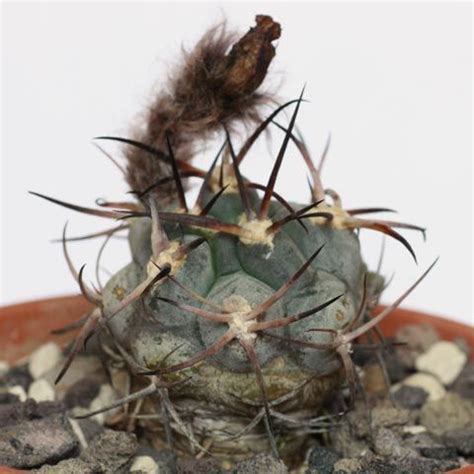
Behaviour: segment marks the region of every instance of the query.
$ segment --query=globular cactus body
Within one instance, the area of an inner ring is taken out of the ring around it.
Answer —
[[[376,303],[384,281],[379,275],[368,272],[361,256],[357,228],[371,228],[399,240],[415,256],[410,245],[394,228],[424,229],[394,221],[363,219],[358,215],[390,210],[380,208],[344,210],[336,192],[323,189],[318,169],[313,164],[304,143],[293,134],[296,116],[303,97],[278,107],[235,152],[230,137],[234,123],[240,119],[254,121],[259,117],[258,108],[266,96],[256,92],[275,53],[271,42],[280,36],[280,26],[268,17],[257,16],[257,24],[227,54],[228,40],[218,29],[203,38],[176,79],[171,93],[159,95],[140,140],[104,137],[129,144],[127,178],[139,200],[134,203],[100,203],[103,209],[89,209],[40,195],[49,200],[78,211],[124,221],[119,227],[97,234],[109,237],[127,227],[132,260],[99,291],[86,287],[81,271],[76,272],[67,252],[65,233],[63,237],[64,254],[84,296],[95,306],[75,327],[81,326],[59,380],[85,342],[97,334],[107,349],[125,364],[132,377],[133,393],[112,406],[135,404],[134,413],[152,416],[141,421],[151,432],[159,431],[170,443],[172,436],[180,449],[207,452],[231,460],[270,448],[275,455],[289,456],[319,427],[317,415],[325,398],[346,378],[353,398],[357,377],[350,355],[355,338],[373,329],[420,282],[421,278],[389,308],[370,320],[369,313]],[[284,108],[294,104],[294,112],[286,129],[282,144],[266,186],[256,184],[240,175],[240,164],[257,138]],[[290,140],[299,148],[312,176],[310,205],[289,203],[274,191],[279,169]],[[227,139],[221,165],[217,157],[207,172],[189,164],[194,140],[224,129]],[[194,207],[188,207],[183,180],[191,176],[204,179]]]
[[[324,248],[306,271],[282,299],[273,305],[260,317],[259,321],[270,321],[309,310],[339,295],[345,295],[310,318],[294,323],[285,328],[276,328],[273,333],[316,342],[328,341],[328,333],[305,333],[306,328],[317,327],[335,330],[340,329],[354,318],[360,301],[365,266],[361,259],[358,240],[354,233],[346,230],[335,230],[316,224],[307,223],[307,232],[293,221],[276,234],[270,245],[258,243],[242,243],[237,236],[186,229],[180,234],[181,230],[172,224],[167,233],[173,243],[186,244],[203,235],[207,240],[184,258],[174,276],[180,283],[210,302],[232,311],[232,302],[254,308],[272,296],[306,261],[324,243]],[[167,361],[168,365],[187,355],[195,354],[219,339],[230,324],[209,320],[169,304],[161,298],[209,310],[209,306],[198,301],[170,280],[164,280],[144,298],[144,304],[133,303],[110,322],[114,334],[133,354],[138,361],[145,361],[150,368],[157,365],[167,352],[173,349],[172,338],[175,346],[183,345]],[[131,246],[133,253],[133,261],[112,278],[104,289],[105,310],[116,308],[120,301],[120,296],[129,293],[147,277],[147,272],[158,270],[151,264],[150,219],[140,218],[132,224]],[[259,337],[255,341],[255,349],[263,368],[281,356],[291,378],[298,369],[321,375],[336,371],[340,364],[332,351],[316,351],[301,347],[291,347],[271,338]],[[230,344],[213,356],[212,361],[224,369],[237,373],[251,370],[250,363],[237,344]],[[223,222],[237,223],[244,211],[238,195],[230,193],[220,198],[212,213]],[[287,211],[278,204],[273,204],[269,217],[286,215]],[[146,228],[135,231],[134,226]],[[143,327],[148,316],[151,320]]]
[[[141,301],[131,304],[110,321],[110,327],[115,337],[146,370],[175,366],[184,363],[219,340],[242,320],[242,327],[237,327],[235,338],[212,356],[179,372],[179,378],[188,380],[172,389],[173,396],[190,398],[218,420],[220,412],[242,414],[245,399],[261,404],[261,392],[251,363],[239,342],[240,337],[253,347],[261,369],[269,403],[293,391],[295,395],[286,402],[285,410],[316,410],[339,381],[341,362],[335,351],[295,346],[271,336],[288,337],[314,343],[328,343],[332,336],[326,332],[305,332],[311,328],[340,330],[355,318],[361,298],[362,284],[366,268],[361,258],[358,239],[352,231],[335,229],[308,221],[305,229],[297,222],[289,222],[264,243],[252,241],[250,233],[243,240],[237,236],[169,224],[163,226],[169,240],[169,248],[176,250],[200,237],[207,239],[178,262],[168,257],[160,260],[176,267],[173,276],[186,290],[167,278],[157,283]],[[150,275],[160,271],[153,263],[150,218],[142,217],[131,223],[130,239],[133,261],[110,279],[103,292],[105,314],[111,313],[121,300]],[[238,224],[245,214],[239,194],[229,192],[220,197],[208,215],[224,223]],[[318,255],[283,297],[265,311],[246,321],[244,316],[273,296],[305,263],[324,244]],[[338,299],[313,315],[284,327],[246,333],[245,326],[278,320],[316,308],[341,295]],[[209,320],[186,309],[185,305],[216,312],[211,304],[224,308],[231,317],[229,322]],[[269,226],[289,213],[280,203],[272,202],[265,226]],[[249,199],[257,210],[261,201],[254,192]],[[190,291],[207,301],[201,303]],[[247,417],[251,417],[253,409],[246,408]],[[178,303],[180,307],[170,304],[167,300]],[[297,389],[306,384],[304,391]],[[304,206],[292,205],[296,209]]]

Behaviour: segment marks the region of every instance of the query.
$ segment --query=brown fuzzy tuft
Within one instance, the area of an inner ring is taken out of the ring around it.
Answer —
[[[175,157],[179,160],[190,160],[194,153],[193,144],[198,140],[204,139],[224,125],[230,127],[235,120],[249,122],[260,120],[258,112],[259,106],[269,101],[270,97],[256,91],[265,77],[269,65],[275,54],[275,49],[271,42],[279,38],[281,32],[280,25],[272,20],[270,16],[257,15],[256,26],[252,28],[230,49],[234,35],[228,33],[222,25],[213,28],[205,34],[190,53],[185,53],[184,63],[170,79],[167,92],[160,93],[155,99],[149,110],[145,129],[137,140],[158,150],[164,155],[168,155],[166,137],[168,133]],[[145,151],[131,146],[127,153],[127,181],[133,190],[144,190],[160,178],[171,174],[170,166]],[[170,183],[158,190],[158,198],[165,200],[174,192],[174,184]]]

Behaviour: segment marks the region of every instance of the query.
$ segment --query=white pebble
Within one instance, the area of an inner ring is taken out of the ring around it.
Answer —
[[[9,371],[10,367],[9,365],[6,361],[0,360],[0,377],[4,376]]]
[[[159,470],[157,464],[152,457],[148,456],[137,456],[134,460],[130,469],[130,472],[139,472],[149,474],[158,474]]]
[[[53,388],[45,379],[39,379],[32,382],[29,388],[28,397],[33,399],[38,402],[49,401],[54,401],[55,397],[55,393]]]
[[[454,343],[446,341],[439,341],[431,346],[428,350],[419,356],[416,360],[415,365],[417,370],[429,373],[436,376],[445,386],[450,385],[460,374],[467,361],[467,355]]]
[[[57,365],[61,359],[61,351],[58,345],[52,342],[50,342],[41,346],[31,354],[29,361],[29,370],[33,378],[37,379]]]
[[[408,434],[415,435],[423,433],[427,431],[426,427],[421,425],[414,425],[410,426],[404,426],[403,428],[403,432]]]
[[[26,401],[27,397],[27,395],[25,389],[20,385],[14,385],[16,386],[9,387],[7,391],[12,394],[18,396],[19,400],[22,402]]]
[[[100,388],[99,392],[97,396],[91,403],[89,407],[89,411],[94,411],[106,407],[118,399],[117,395],[113,387],[109,384],[103,384]],[[100,413],[90,418],[103,426],[106,417],[118,412],[121,408],[116,408],[103,413]]]
[[[405,385],[422,388],[424,390],[428,393],[427,401],[435,401],[443,398],[447,394],[444,388],[437,378],[432,375],[425,373],[415,373],[402,381],[400,385]]]

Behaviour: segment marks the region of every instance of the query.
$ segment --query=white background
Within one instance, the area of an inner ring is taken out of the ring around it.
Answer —
[[[128,190],[119,172],[91,145],[91,137],[107,133],[127,136],[154,90],[161,88],[171,65],[179,59],[181,44],[190,47],[207,27],[225,18],[243,34],[251,24],[256,13],[270,13],[284,27],[268,85],[280,85],[280,98],[295,98],[306,82],[306,97],[311,102],[303,105],[298,123],[315,158],[320,154],[329,131],[333,140],[323,176],[324,185],[340,192],[347,207],[386,206],[399,210],[398,219],[428,227],[428,239],[425,244],[417,233],[405,232],[419,256],[419,267],[397,241],[387,240],[384,275],[396,275],[383,300],[389,303],[407,287],[436,256],[442,257],[434,271],[406,301],[406,306],[472,323],[472,169],[471,118],[472,97],[471,4],[354,3],[193,3],[115,4],[84,3],[80,4],[3,4],[2,99],[2,279],[0,304],[4,304],[77,291],[58,246],[48,241],[60,235],[64,222],[68,219],[70,236],[103,228],[111,223],[63,209],[26,194],[29,189],[90,206],[96,197],[119,198]],[[308,201],[305,167],[294,150],[290,149],[276,188],[290,200]],[[282,134],[275,130],[270,155],[264,139],[244,163],[243,173],[260,182],[266,182]],[[99,241],[69,244],[77,267],[88,262],[87,277],[91,279]],[[105,251],[104,266],[113,272],[129,260],[125,241],[117,239]],[[370,231],[362,231],[363,250],[370,267],[375,268],[382,238]],[[212,150],[196,160],[197,165],[208,162]],[[105,145],[120,160],[120,147]]]

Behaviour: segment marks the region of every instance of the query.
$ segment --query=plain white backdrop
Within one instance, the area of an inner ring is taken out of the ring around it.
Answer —
[[[383,273],[395,276],[382,301],[392,302],[438,254],[441,259],[432,273],[408,299],[404,305],[472,324],[472,20],[470,3],[175,3],[77,3],[4,4],[2,27],[2,118],[1,305],[78,291],[68,272],[59,245],[49,241],[60,236],[63,224],[68,219],[70,236],[106,228],[110,223],[68,211],[26,194],[31,189],[82,205],[93,205],[96,197],[121,198],[128,189],[119,173],[91,143],[91,137],[107,134],[127,136],[154,92],[162,87],[170,67],[179,60],[181,46],[190,47],[208,27],[226,18],[230,26],[243,33],[254,24],[254,14],[267,13],[282,24],[283,31],[271,71],[269,87],[280,85],[279,94],[282,99],[296,98],[305,82],[308,102],[302,108],[298,124],[314,157],[320,154],[330,131],[332,142],[322,182],[340,193],[346,207],[385,206],[399,210],[398,219],[428,228],[426,244],[418,233],[404,232],[419,256],[418,267],[400,244],[388,238]],[[276,188],[290,200],[307,202],[306,169],[294,149],[290,149]],[[271,146],[263,139],[244,163],[243,172],[254,180],[265,183],[282,136],[274,130]],[[87,277],[91,279],[99,240],[85,243],[70,243],[70,249],[77,266],[87,263]],[[129,261],[125,240],[115,239],[104,254],[104,267],[113,272]],[[382,238],[371,231],[361,231],[364,256],[372,269],[376,266]],[[197,165],[209,162],[213,149],[195,159]],[[121,148],[107,143],[106,148],[120,160]]]

